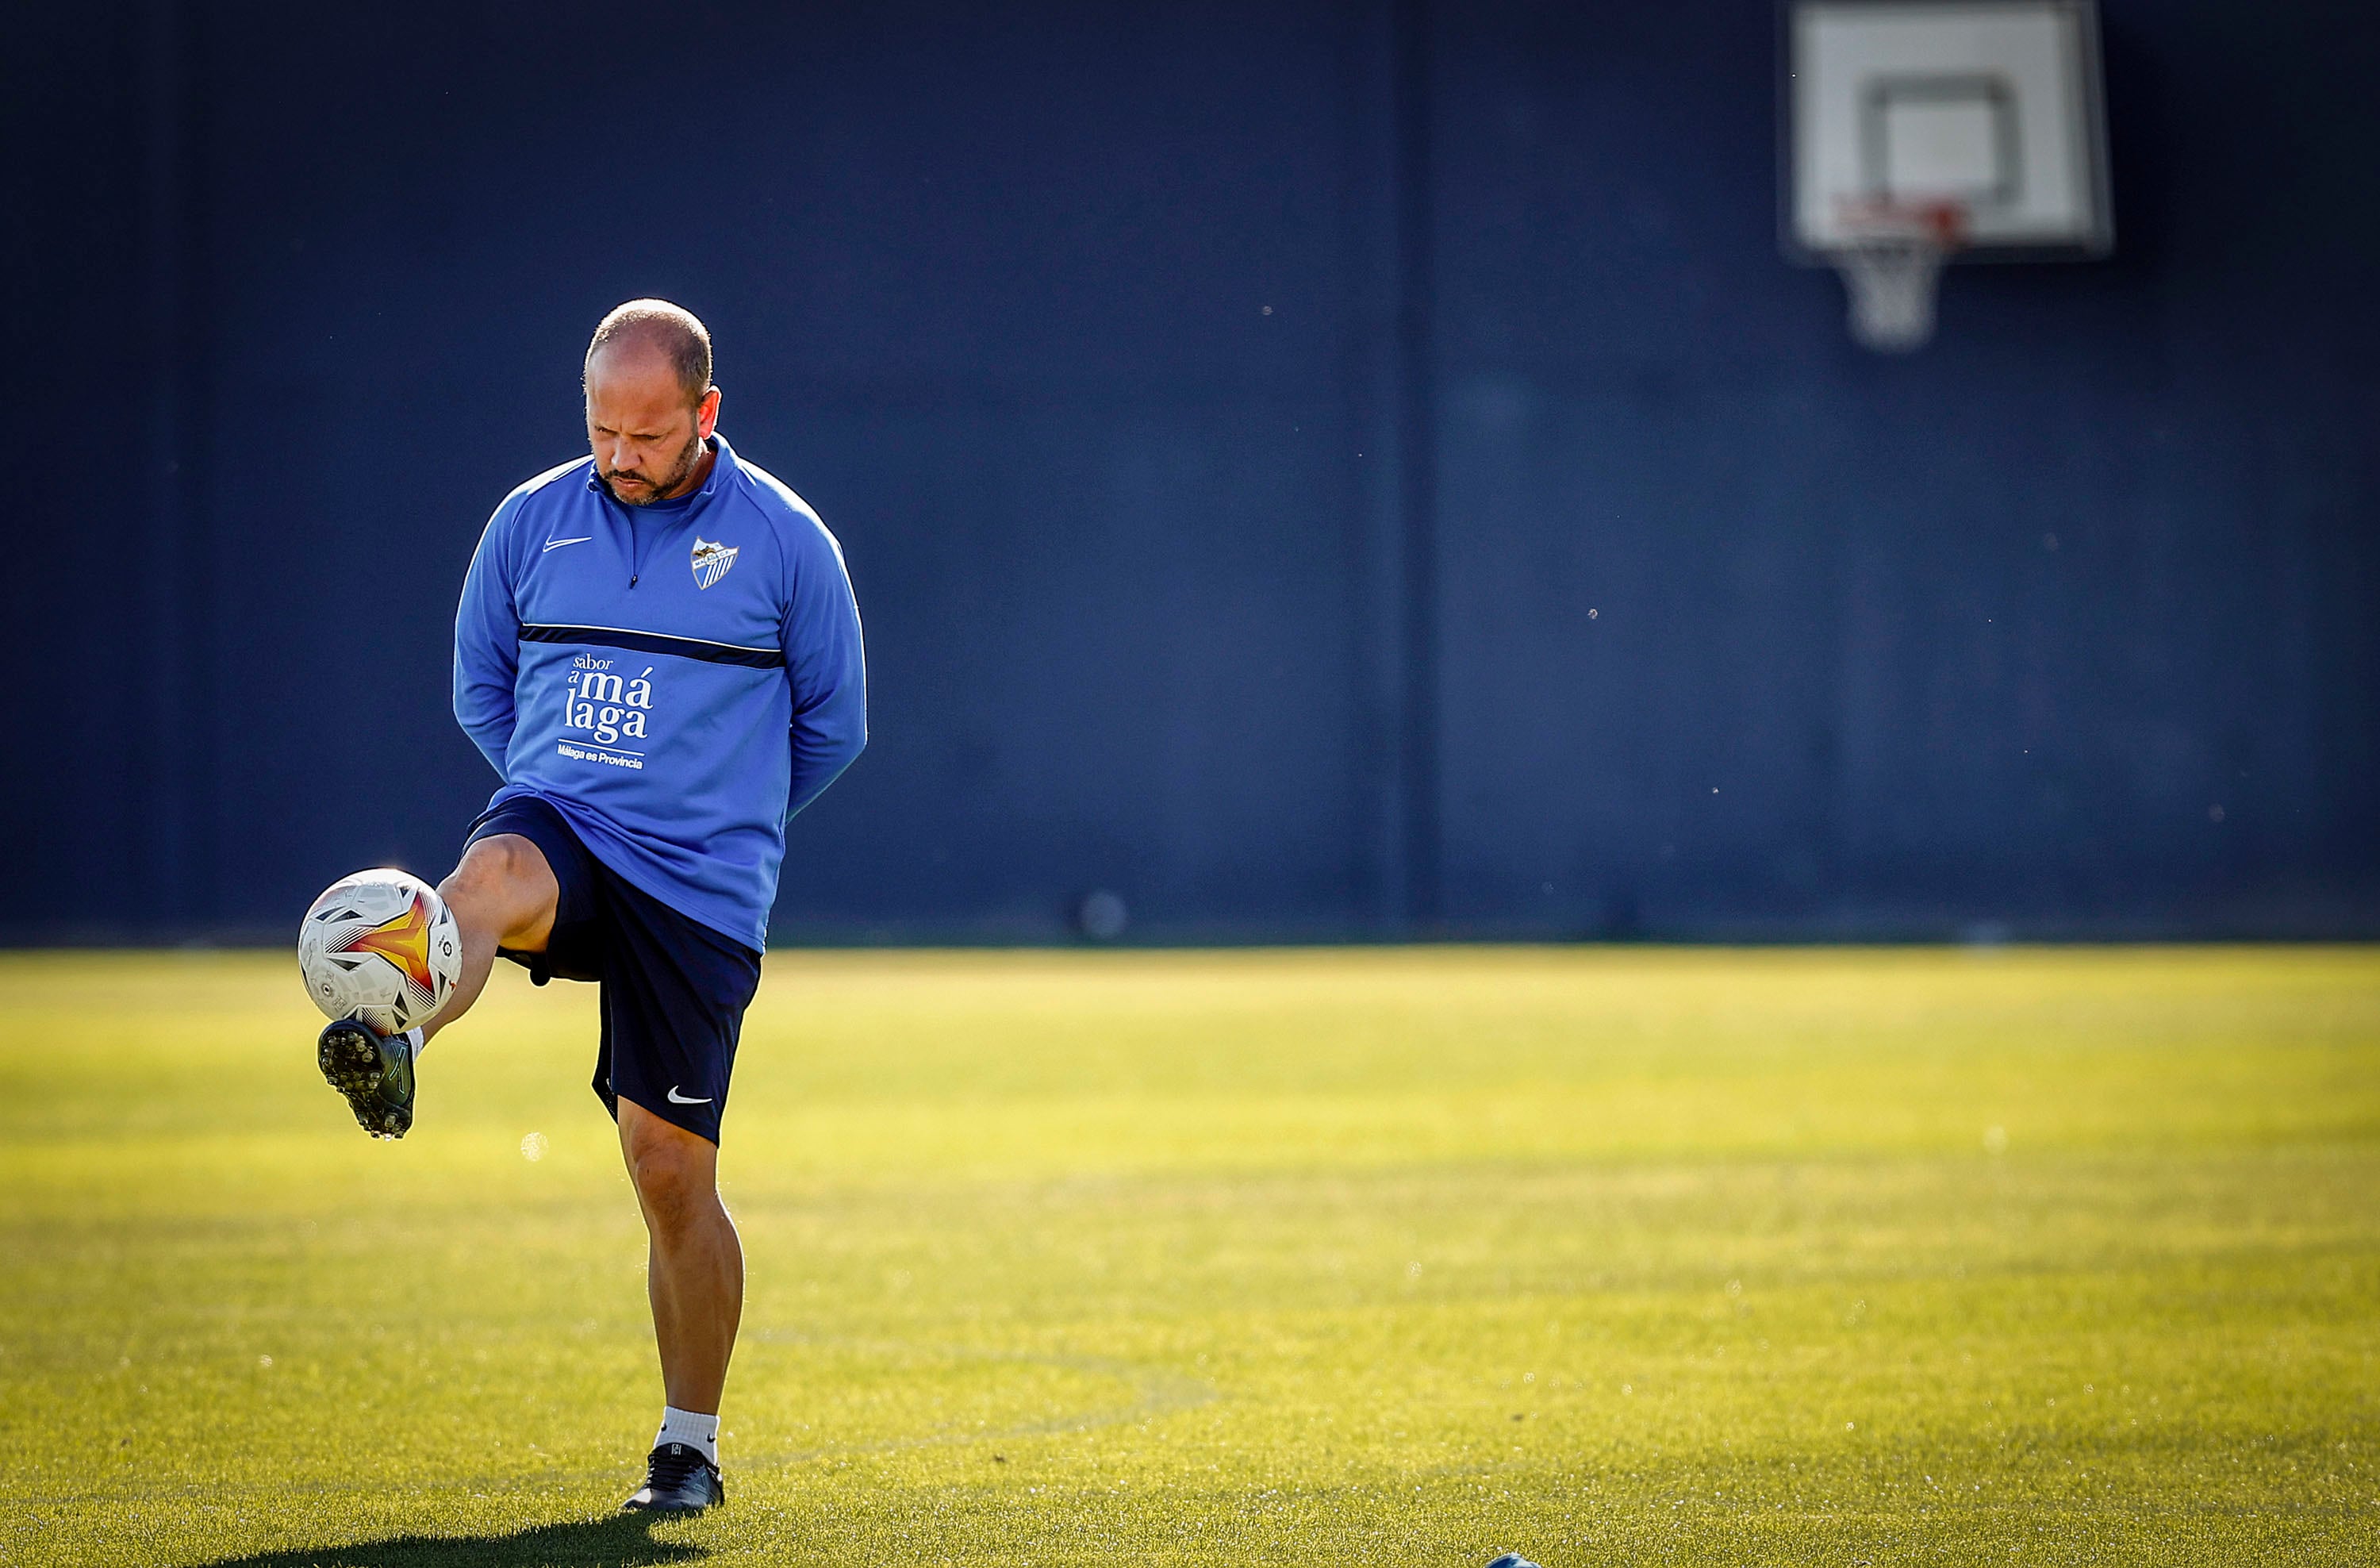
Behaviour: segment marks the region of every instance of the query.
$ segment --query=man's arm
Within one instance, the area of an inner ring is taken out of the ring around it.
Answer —
[[[867,743],[864,645],[858,612],[839,546],[821,527],[818,533],[819,549],[802,551],[794,561],[789,606],[781,634],[793,696],[791,739],[793,768],[786,813],[788,820],[823,792],[859,754]]]
[[[515,695],[520,626],[513,596],[506,554],[510,521],[520,502],[517,495],[501,504],[486,527],[466,578],[456,615],[452,702],[458,722],[500,775],[505,774],[505,760],[517,718]]]

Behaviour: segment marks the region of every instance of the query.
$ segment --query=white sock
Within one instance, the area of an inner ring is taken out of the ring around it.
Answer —
[[[418,1027],[407,1032],[406,1037],[410,1042],[412,1059],[418,1063],[419,1058],[426,1049],[426,1039],[422,1028]]]
[[[655,1440],[656,1447],[670,1443],[678,1443],[698,1449],[713,1465],[717,1464],[718,1416],[714,1414],[695,1413],[665,1405],[664,1416]]]

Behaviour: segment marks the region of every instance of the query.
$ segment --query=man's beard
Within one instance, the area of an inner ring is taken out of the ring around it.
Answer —
[[[649,484],[638,486],[632,493],[623,493],[617,486],[615,473],[606,472],[600,475],[607,491],[614,500],[625,505],[640,506],[653,504],[683,482],[699,459],[704,450],[703,440],[698,435],[693,435],[667,473],[657,478],[649,474],[627,476],[649,480]]]

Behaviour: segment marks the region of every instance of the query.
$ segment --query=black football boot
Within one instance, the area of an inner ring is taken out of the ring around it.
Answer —
[[[383,1037],[358,1019],[332,1022],[321,1032],[317,1062],[326,1080],[346,1099],[360,1126],[375,1137],[402,1138],[412,1124],[416,1086],[413,1040],[409,1034]]]
[[[725,1501],[720,1468],[691,1445],[672,1442],[657,1446],[649,1456],[649,1472],[645,1484],[621,1505],[624,1511],[693,1514]]]

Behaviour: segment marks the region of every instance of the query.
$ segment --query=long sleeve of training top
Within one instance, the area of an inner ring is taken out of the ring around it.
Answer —
[[[814,561],[790,583],[788,610],[782,639],[792,697],[791,773],[784,819],[788,820],[814,800],[856,759],[866,743],[866,686],[862,634],[856,602],[838,548],[833,552],[832,571]]]
[[[761,947],[783,857],[785,823],[843,772],[866,745],[864,648],[860,622],[839,546],[804,501],[718,438],[711,474],[682,507],[627,508],[610,498],[586,458],[538,477],[505,499],[490,521],[467,577],[456,617],[454,699],[457,720],[505,781],[491,803],[531,794],[552,802],[599,859],[636,886],[734,939]]]
[[[456,619],[453,704],[459,723],[496,772],[503,776],[516,718],[515,686],[517,677],[520,626],[512,597],[509,564],[503,559],[502,540],[510,534],[508,513],[515,513],[531,487],[525,486],[506,498],[491,521],[467,574]]]

